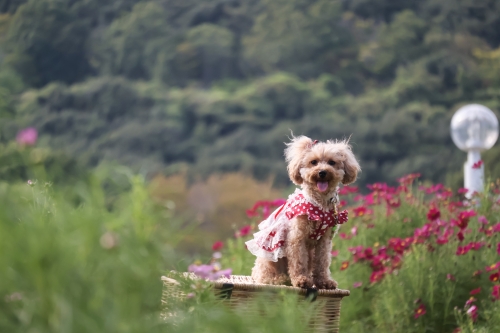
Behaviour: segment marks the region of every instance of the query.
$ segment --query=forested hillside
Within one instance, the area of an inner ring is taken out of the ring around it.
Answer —
[[[0,70],[0,142],[6,143],[14,139],[19,128],[34,126],[40,133],[40,145],[69,154],[91,166],[107,161],[116,161],[146,172],[174,173],[181,170],[194,179],[219,172],[242,171],[263,180],[274,175],[276,184],[288,184],[282,153],[290,131],[320,139],[350,137],[363,169],[361,183],[393,180],[403,174],[418,171],[427,179],[458,185],[465,155],[456,149],[449,136],[449,122],[456,109],[465,103],[482,103],[497,112],[500,105],[500,2],[492,0],[200,0],[4,0],[0,4],[1,65]],[[498,176],[500,172],[500,149],[495,148],[485,154],[486,171]]]

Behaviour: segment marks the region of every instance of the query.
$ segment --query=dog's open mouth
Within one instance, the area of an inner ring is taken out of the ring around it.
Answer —
[[[322,192],[323,192],[327,190],[328,188],[328,182],[317,182],[317,187],[321,193]]]

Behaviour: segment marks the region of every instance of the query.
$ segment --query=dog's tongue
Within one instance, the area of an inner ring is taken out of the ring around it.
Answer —
[[[327,190],[328,186],[328,182],[317,182],[317,186],[320,191],[323,192]]]

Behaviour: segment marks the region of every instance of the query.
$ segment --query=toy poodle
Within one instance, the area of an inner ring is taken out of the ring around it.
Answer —
[[[285,204],[278,208],[265,220],[259,224],[259,231],[246,244],[251,253],[257,256],[252,272],[252,277],[256,282],[268,284],[286,284],[291,282],[293,286],[302,288],[335,289],[338,284],[331,277],[330,272],[332,239],[337,226],[347,221],[347,211],[338,212],[337,207],[339,186],[349,184],[356,180],[360,167],[347,140],[319,142],[305,136],[293,137],[285,150],[285,155],[289,176],[293,183],[302,187],[291,194]]]

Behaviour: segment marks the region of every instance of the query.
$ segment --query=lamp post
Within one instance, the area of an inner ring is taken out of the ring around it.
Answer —
[[[497,140],[498,136],[498,121],[494,113],[486,107],[478,104],[470,104],[459,109],[453,116],[451,122],[451,136],[453,141],[459,149],[467,152],[467,160],[464,165],[464,186],[468,191],[465,196],[470,199],[474,192],[482,192],[484,188],[484,166],[481,160],[480,152],[491,148]]]

